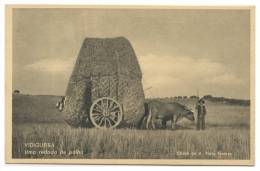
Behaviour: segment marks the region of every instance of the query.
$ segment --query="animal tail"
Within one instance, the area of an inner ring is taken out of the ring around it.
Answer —
[[[151,109],[149,108],[148,116],[146,125],[146,129],[148,129],[150,121],[151,121],[152,115]]]

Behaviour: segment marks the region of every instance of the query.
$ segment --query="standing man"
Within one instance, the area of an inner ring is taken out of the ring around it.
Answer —
[[[198,102],[196,106],[197,114],[197,130],[204,130],[205,128],[205,118],[206,112],[205,101],[201,98]]]

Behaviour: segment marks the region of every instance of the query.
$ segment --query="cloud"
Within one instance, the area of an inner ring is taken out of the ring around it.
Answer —
[[[58,74],[69,73],[73,70],[72,69],[75,62],[74,59],[68,59],[66,60],[57,58],[53,59],[49,59],[51,58],[47,59],[43,59],[31,64],[25,66],[26,71],[27,70],[30,70],[36,72],[40,72],[52,74]]]
[[[237,76],[225,63],[221,63],[208,60],[210,59],[197,58],[186,56],[159,56],[151,54],[143,56],[139,56],[139,60],[143,75],[143,81],[144,89],[152,86],[153,87],[144,93],[148,97],[166,97],[180,95],[195,95],[197,89],[200,89],[200,94],[210,94],[218,96],[228,96],[232,97],[241,92],[245,82],[242,77]],[[52,75],[53,80],[59,80],[63,79],[67,81],[68,77],[71,73],[75,63],[75,59],[64,60],[59,58],[54,59],[43,59],[34,63],[25,66],[25,69],[32,72],[38,72],[38,75],[45,74],[40,76]],[[59,77],[62,73],[63,77]]]
[[[211,79],[210,79],[206,81],[211,84],[215,84],[228,85],[226,86],[231,85],[239,85],[243,84],[243,80],[237,77],[233,74],[229,73],[226,73],[218,76],[216,76]]]
[[[160,97],[164,96],[187,95],[191,95],[195,93],[198,88],[207,92],[212,92],[219,95],[222,88],[226,90],[239,86],[243,84],[243,80],[230,70],[226,64],[212,61],[206,59],[183,56],[173,57],[175,56],[158,56],[151,54],[148,55],[139,57],[139,61],[143,72],[143,83],[145,88],[152,86],[153,88],[149,90],[146,94],[149,96]]]

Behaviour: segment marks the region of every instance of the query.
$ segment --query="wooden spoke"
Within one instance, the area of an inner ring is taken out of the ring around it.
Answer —
[[[109,127],[113,127],[112,126],[111,122],[109,118],[106,118],[107,122],[108,120]]]
[[[115,125],[116,123],[116,121],[114,119],[110,118],[108,119],[113,122]]]
[[[96,121],[98,121],[104,116],[101,115],[97,115],[99,116],[93,116]]]
[[[116,105],[110,110],[111,112],[118,108],[120,107]]]
[[[106,118],[104,116],[103,123],[102,127],[107,128],[106,123]]]
[[[100,126],[102,126],[103,122],[105,118],[106,117],[103,117],[99,120],[101,121],[97,124]]]
[[[92,109],[95,110],[97,112],[103,113],[104,112],[96,108]]]
[[[113,108],[115,104],[112,100],[108,109],[110,112],[112,108]]]
[[[101,110],[99,111],[103,112],[103,110],[102,106],[97,103],[98,104],[95,104],[96,109]]]
[[[104,114],[100,113],[94,113],[92,114],[95,118],[95,116],[102,116]]]

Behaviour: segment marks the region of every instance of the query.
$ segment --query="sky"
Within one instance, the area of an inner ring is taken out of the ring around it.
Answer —
[[[197,89],[200,96],[208,94],[233,98],[250,99],[250,10],[225,10],[163,9],[92,9],[14,9],[13,22],[13,89],[19,89],[23,94],[64,95],[75,62],[84,38],[89,37],[114,37],[123,36],[131,42],[141,67],[143,75],[143,89],[152,88],[144,92],[146,97],[164,97],[197,95]]]

